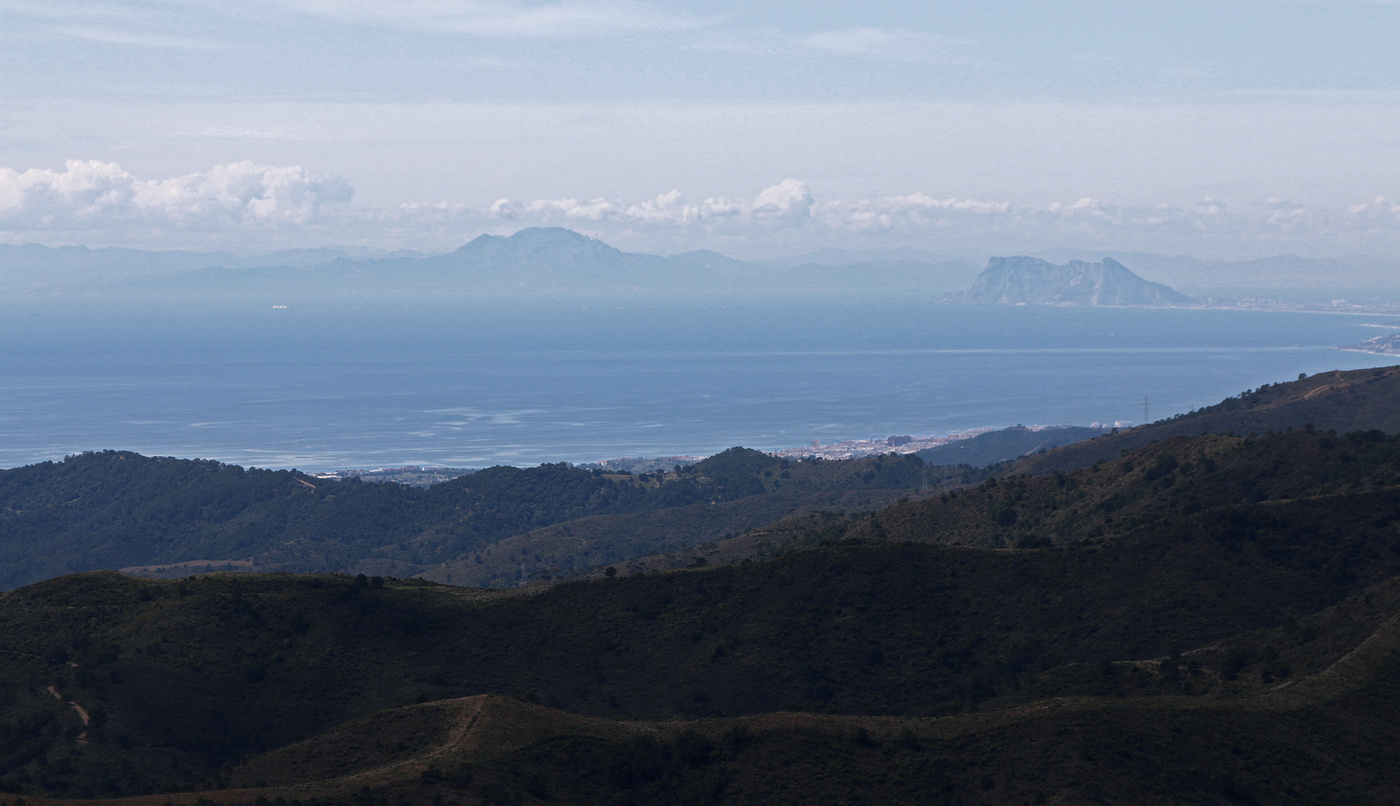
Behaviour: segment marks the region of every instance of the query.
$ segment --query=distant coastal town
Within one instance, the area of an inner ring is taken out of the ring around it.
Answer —
[[[1201,300],[1199,305],[1182,307],[1198,307],[1217,310],[1243,310],[1324,313],[1344,313],[1362,315],[1368,314],[1387,315],[1400,315],[1400,303],[1377,300],[1359,302],[1342,299],[1335,299],[1325,303],[1317,302],[1300,302],[1263,298],[1243,298],[1220,300],[1206,298]]]
[[[967,439],[998,430],[992,427],[981,427],[945,434],[893,435],[883,438],[855,439],[824,443],[817,439],[810,444],[765,451],[771,455],[790,460],[820,459],[829,460],[855,459],[892,453],[909,454]],[[676,455],[659,457],[621,457],[590,463],[580,463],[578,467],[617,473],[647,473],[695,463],[707,457],[703,455]],[[1031,431],[1051,430],[1064,427],[1057,425],[1022,426]],[[1130,427],[1129,421],[1119,421],[1111,425],[1095,423],[1091,427]]]
[[[814,459],[829,460],[855,459],[884,454],[911,454],[979,436],[999,429],[992,427],[981,427],[943,434],[893,435],[883,438],[856,439],[825,443],[815,440],[807,445],[764,451],[771,455],[797,461]],[[475,472],[478,468],[460,468],[408,465],[367,469],[344,469],[311,474],[314,478],[335,479],[358,478],[364,481],[401,483],[416,486],[428,486]],[[709,455],[680,454],[655,457],[619,457],[593,462],[577,463],[576,467],[608,473],[624,473],[637,474],[671,470],[676,467],[695,464]],[[1089,427],[1099,429],[1132,427],[1132,421],[1121,420],[1110,423],[1093,422]],[[1049,431],[1067,427],[1063,425],[1018,426],[1030,432]]]
[[[1346,351],[1361,352],[1383,355],[1400,355],[1400,333],[1393,333],[1365,340],[1360,343],[1339,348]]]

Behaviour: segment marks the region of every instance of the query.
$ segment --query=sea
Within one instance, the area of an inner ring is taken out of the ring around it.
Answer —
[[[478,467],[714,453],[733,446],[772,450],[812,443],[955,432],[982,427],[1137,422],[1188,412],[1257,386],[1330,370],[1390,365],[1394,358],[1335,349],[1400,328],[1396,317],[1271,311],[960,306],[919,301],[567,302],[523,305],[446,300],[287,305],[241,302],[217,303],[11,300],[0,304],[0,467],[16,467],[90,450],[114,449],[304,471],[420,465]]]

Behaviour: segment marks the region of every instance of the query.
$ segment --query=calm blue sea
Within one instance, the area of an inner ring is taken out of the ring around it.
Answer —
[[[510,308],[458,304],[313,307],[29,303],[0,306],[0,466],[10,467],[105,448],[307,470],[411,464],[480,466],[713,452],[736,445],[767,449],[893,434],[940,433],[982,426],[1140,421],[1146,396],[1154,419],[1210,404],[1248,388],[1321,371],[1387,365],[1393,359],[1332,349],[1386,332],[1375,325],[1400,325],[1384,317],[1255,312],[964,307],[917,304],[803,304]]]

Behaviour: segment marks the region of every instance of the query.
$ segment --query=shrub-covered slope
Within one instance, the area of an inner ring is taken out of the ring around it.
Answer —
[[[1110,429],[1070,426],[1033,430],[1020,425],[981,434],[917,452],[918,456],[931,465],[952,465],[965,464],[975,468],[1017,459],[1024,456],[1104,435]]]
[[[1400,441],[1378,430],[1338,434],[1300,428],[1259,435],[1166,438],[1079,470],[1013,475],[857,516],[816,510],[694,550],[734,564],[646,574],[625,563],[616,577],[489,592],[379,576],[210,574],[168,582],[101,572],[70,575],[0,594],[0,788],[27,799],[143,795],[141,802],[464,803],[1204,803],[1390,803],[1400,797],[1391,762],[1400,746]],[[703,489],[717,507],[767,496],[859,495],[928,481],[918,460],[783,464],[736,450],[695,472],[642,477],[562,476],[562,489],[612,489],[619,499],[675,502]],[[253,474],[212,465],[201,472],[255,480],[276,505],[304,519],[350,505],[295,474]],[[490,481],[453,492],[451,513],[480,512],[482,523],[526,523],[549,514],[528,502],[547,499],[551,467],[525,483],[534,492],[491,508]],[[190,499],[128,480],[106,487],[97,473],[89,495],[119,514],[120,491],[142,490],[171,514]],[[201,500],[215,527],[263,510],[248,492]],[[29,495],[61,526],[66,480]],[[424,546],[453,545],[446,518],[416,533]],[[744,556],[804,546],[774,559],[744,562]],[[591,519],[642,517],[636,512],[591,512]],[[407,497],[403,512],[433,511]]]
[[[0,471],[0,589],[76,571],[155,566],[192,561],[250,560],[257,570],[321,571],[354,569],[367,562],[378,562],[398,576],[411,576],[439,564],[476,553],[511,536],[588,516],[652,513],[689,506],[749,500],[757,513],[774,509],[764,496],[918,487],[926,468],[917,458],[880,458],[847,462],[790,464],[760,452],[735,448],[674,473],[613,477],[557,464],[534,468],[494,467],[421,490],[400,485],[316,479],[294,471],[249,470],[208,461],[145,457],[127,452],[88,453],[26,467]],[[693,519],[682,513],[675,520],[676,542],[712,540],[725,534],[725,523],[714,524],[715,531],[694,528]],[[731,505],[738,522],[751,523],[756,516],[742,514],[747,505]]]
[[[1157,514],[1110,534],[1038,548],[990,549],[876,539],[845,541],[763,562],[504,592],[473,591],[417,581],[262,575],[212,575],[180,581],[152,581],[99,572],[51,580],[0,596],[0,781],[33,794],[114,794],[237,783],[224,767],[388,708],[419,701],[492,693],[598,719],[740,718],[780,711],[913,718],[944,717],[1039,706],[1066,697],[1128,698],[1154,717],[1112,717],[1153,737],[1158,718],[1193,724],[1194,716],[1160,717],[1157,697],[1173,698],[1172,713],[1300,685],[1351,653],[1400,609],[1400,490],[1385,483],[1319,492],[1304,482],[1279,482],[1278,496]],[[1301,434],[1254,440],[1197,439],[1203,452],[1224,446],[1254,460],[1218,461],[1216,472],[1271,462],[1276,450],[1310,451],[1311,477],[1349,479],[1392,439],[1363,437],[1345,459],[1316,443],[1327,435]],[[499,779],[528,794],[530,764],[548,779],[627,750],[608,738],[601,744],[539,746],[463,790]],[[789,731],[772,736],[770,761],[800,752],[865,770],[881,757],[821,736],[812,743]],[[343,752],[388,763],[414,755],[416,745],[385,724],[386,743]],[[1036,730],[996,741],[1050,763],[1052,739]],[[1278,729],[1288,719],[1240,716],[1219,738]],[[287,771],[285,753],[275,765],[279,782],[328,775],[337,770],[309,757],[305,772]],[[1069,729],[1102,762],[1108,734],[1073,720]],[[1154,751],[1145,738],[1120,767],[1137,770]],[[1161,478],[1143,479],[1133,470],[1122,483],[1151,491]],[[742,789],[743,763],[723,791],[767,791]],[[1095,495],[1115,496],[1126,488],[1086,484]],[[1008,766],[979,762],[997,782]],[[972,767],[946,773],[962,788]],[[888,533],[898,520],[883,512],[876,519]],[[1128,458],[1151,467],[1158,452]],[[1187,741],[1182,757],[1204,757]]]
[[[1153,522],[1241,504],[1306,499],[1372,491],[1388,494],[1400,483],[1400,438],[1375,431],[1337,435],[1300,430],[1252,437],[1206,435],[1193,438],[1176,437],[1150,444],[1131,455],[1078,470],[1036,476],[1021,474],[986,480],[980,485],[890,507],[870,521],[854,525],[852,534],[990,546],[1059,542],[1117,534]]]
[[[1327,372],[1289,382],[1262,386],[1200,410],[1052,450],[1042,455],[1028,456],[1018,462],[1012,472],[1029,472],[1038,474],[1089,466],[1096,461],[1115,459],[1124,451],[1131,451],[1166,437],[1232,433],[1243,435],[1311,426],[1318,430],[1344,432],[1379,430],[1388,433],[1400,433],[1400,367]]]

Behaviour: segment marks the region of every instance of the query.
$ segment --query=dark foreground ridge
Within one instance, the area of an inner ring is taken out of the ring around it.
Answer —
[[[1400,745],[1400,438],[1379,429],[1344,433],[1301,427],[1270,433],[1171,437],[1083,468],[956,482],[870,514],[811,512],[707,547],[748,549],[688,569],[640,573],[625,565],[595,579],[488,592],[384,575],[206,574],[166,581],[96,571],[53,579],[0,595],[0,788],[29,804],[115,797],[130,803],[891,803],[1235,804],[1390,803],[1400,799],[1392,762]],[[706,476],[742,502],[739,485],[865,479],[926,466],[872,461],[858,476],[808,477],[740,450]],[[1394,371],[1334,377],[1320,393],[1280,391],[1279,402],[1325,398],[1367,410]]]
[[[219,575],[168,583],[91,573],[40,584],[0,598],[9,648],[0,662],[6,692],[5,787],[72,796],[193,789],[172,801],[343,798],[368,786],[372,802],[490,802],[608,802],[813,802],[829,794],[865,794],[881,802],[918,802],[931,787],[949,802],[1020,802],[1053,796],[1141,803],[1181,802],[1174,793],[1195,792],[1216,803],[1241,793],[1262,803],[1322,802],[1339,786],[1372,803],[1394,795],[1386,759],[1397,741],[1397,559],[1395,529],[1400,503],[1392,494],[1319,539],[1316,553],[1279,546],[1246,523],[1200,521],[1178,531],[1050,550],[993,551],[883,542],[844,543],[750,566],[562,585],[536,594],[479,593],[422,583],[325,577]]]

